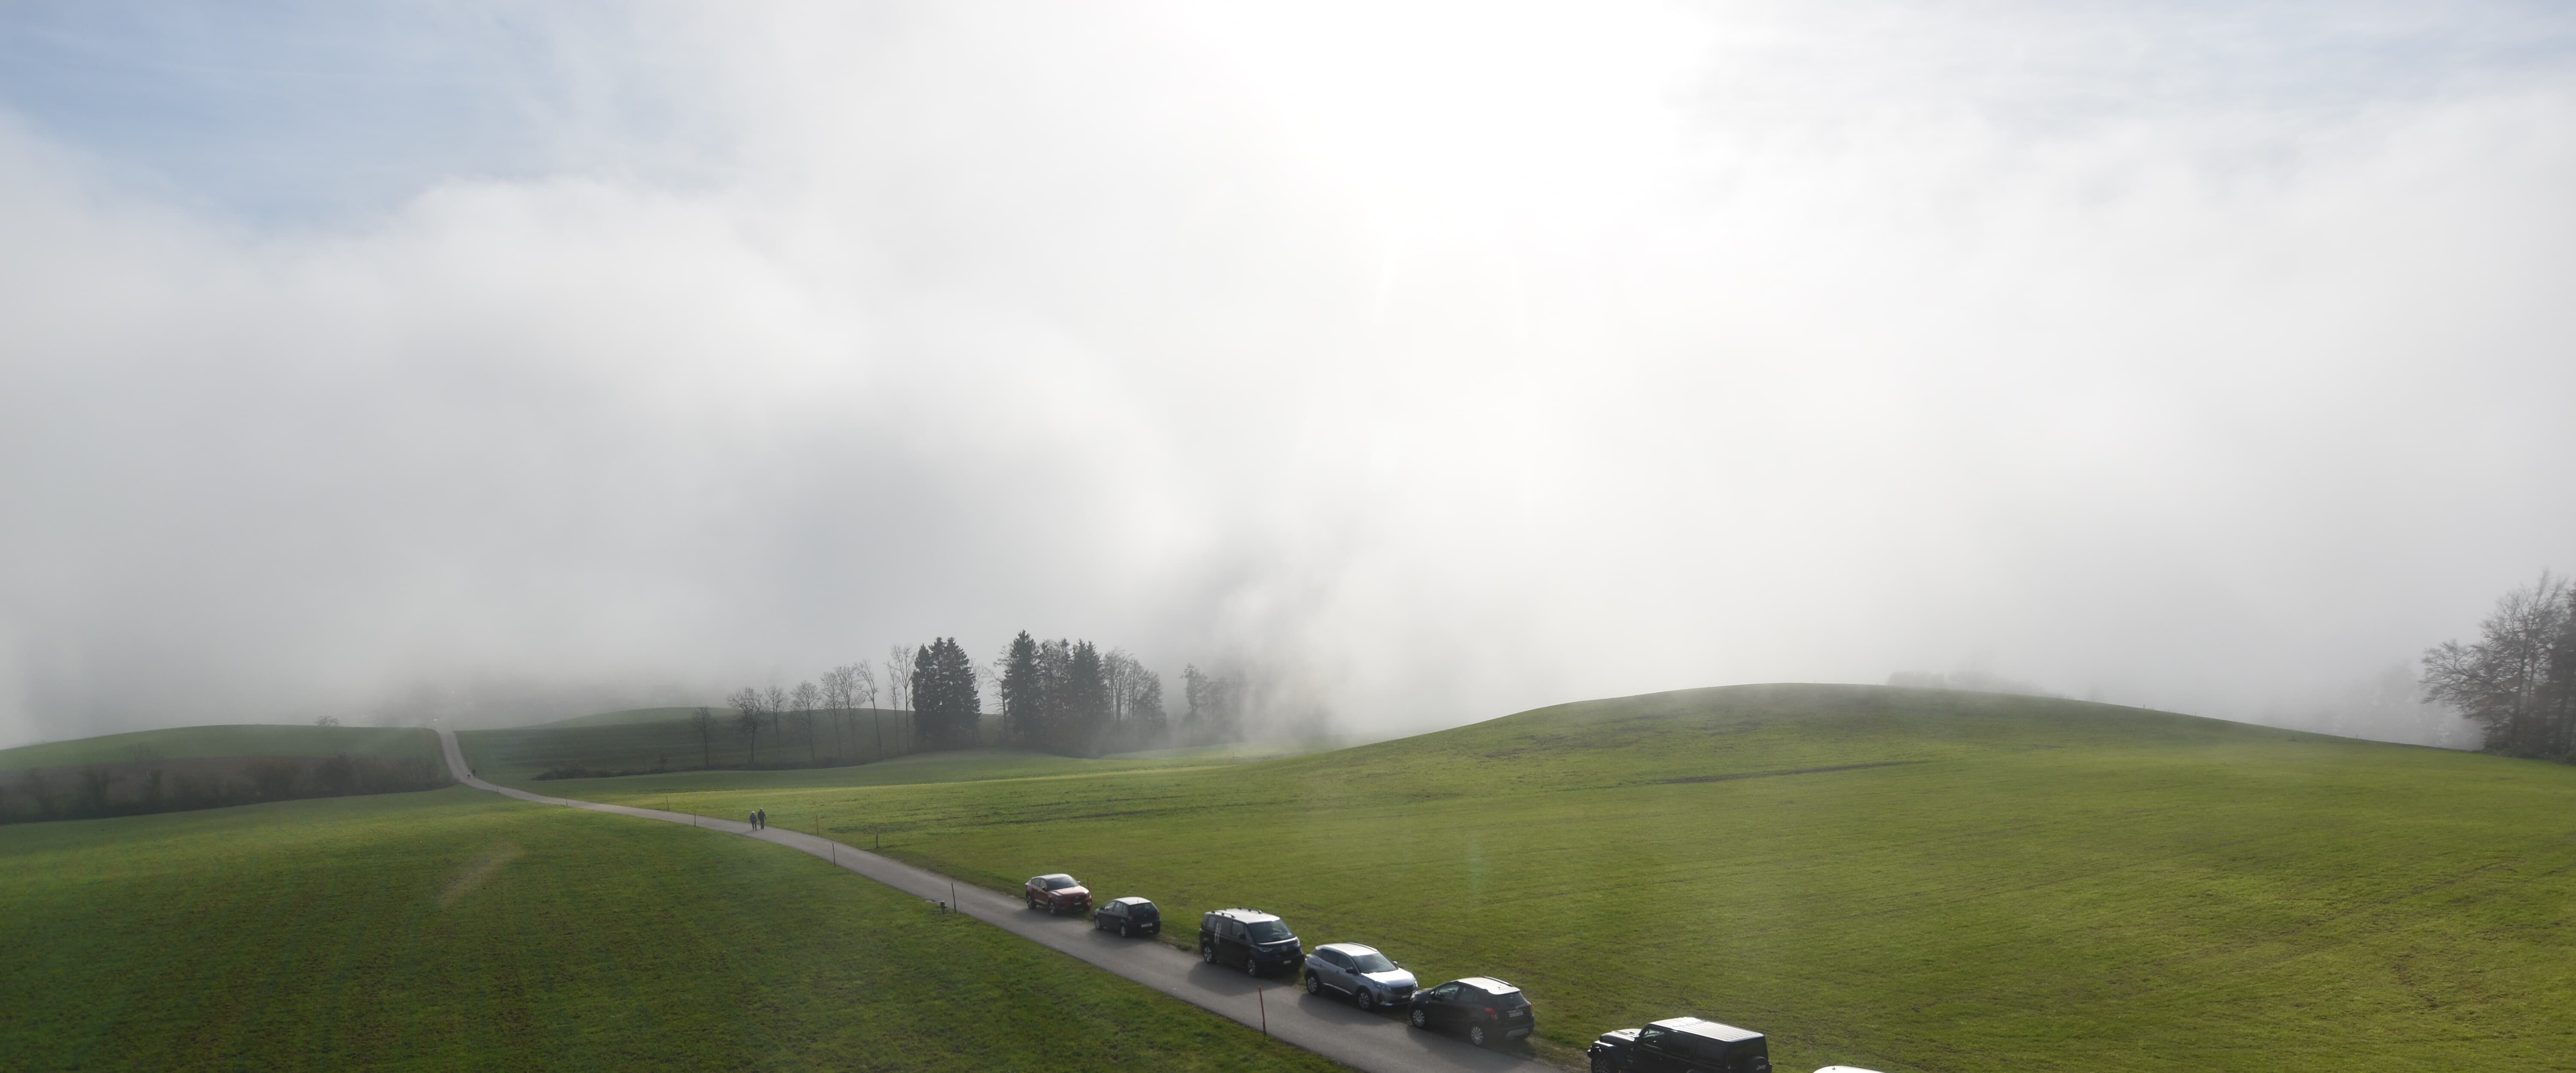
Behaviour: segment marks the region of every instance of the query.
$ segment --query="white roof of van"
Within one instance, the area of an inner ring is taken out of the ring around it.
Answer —
[[[1726,1042],[1737,1042],[1761,1037],[1763,1033],[1693,1017],[1679,1017],[1651,1023],[1672,1030],[1711,1038]]]

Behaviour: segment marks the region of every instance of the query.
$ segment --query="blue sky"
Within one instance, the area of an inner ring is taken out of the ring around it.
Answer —
[[[200,5],[131,0],[23,0],[0,7],[0,104],[170,198],[270,222],[309,223],[380,212],[441,181],[607,170],[670,179],[684,172],[646,146],[669,137],[693,87],[638,49],[633,34],[654,6],[279,0]],[[1845,4],[1860,17],[1817,20],[1828,40],[1804,42],[1819,62],[1769,76],[1820,82],[1851,75],[1851,64],[1897,62],[1945,72],[1945,91],[1999,119],[2043,128],[2115,115],[2282,109],[2333,113],[2565,70],[2576,47],[2576,10],[2562,3],[2504,1],[2477,3],[1996,3],[1925,6],[1897,21],[1867,17],[1885,5]],[[1930,37],[1889,50],[1875,35],[1916,33],[1924,21],[1965,27],[1966,43]],[[1804,88],[1815,102],[1835,98],[1831,85]],[[1886,82],[1859,78],[1851,92],[1878,92]],[[1709,11],[1763,10],[1764,4],[1716,4]]]
[[[303,222],[382,211],[437,182],[462,178],[525,178],[585,163],[568,155],[567,126],[641,122],[647,111],[615,100],[607,110],[558,48],[564,34],[579,35],[585,50],[614,52],[619,21],[467,4],[269,0],[203,5],[126,0],[31,0],[0,7],[0,101],[51,135],[161,188],[166,196],[261,220]]]

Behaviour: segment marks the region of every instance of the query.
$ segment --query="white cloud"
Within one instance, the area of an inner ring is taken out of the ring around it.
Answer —
[[[1421,726],[1573,697],[1740,680],[1881,678],[1889,669],[1976,667],[2066,691],[2236,715],[2336,691],[2468,623],[2496,590],[2560,553],[2572,510],[2551,479],[2570,447],[2567,279],[2576,106],[2565,67],[2492,47],[2520,9],[2481,9],[2435,26],[2107,7],[2084,14],[1897,6],[1455,10],[1421,5],[1087,11],[941,6],[654,12],[599,51],[548,54],[604,93],[675,102],[663,141],[567,116],[561,174],[524,181],[439,180],[381,217],[327,228],[254,228],[173,210],[26,128],[0,129],[0,497],[0,636],[13,636],[27,734],[372,703],[430,681],[543,683],[542,702],[785,675],[951,632],[981,656],[1018,627],[1130,645],[1167,670],[1234,651],[1292,671],[1354,723]],[[2450,73],[2384,78],[2416,49]]]

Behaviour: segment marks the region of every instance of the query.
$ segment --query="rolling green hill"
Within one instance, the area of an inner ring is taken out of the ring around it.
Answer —
[[[217,811],[0,827],[0,1069],[301,1070],[1003,1069],[1324,1071],[1332,1065],[1147,989],[790,851],[716,833],[516,802],[460,787],[440,791],[256,805]]]
[[[458,732],[460,746],[479,776],[503,784],[552,793],[570,793],[554,780],[538,778],[549,771],[630,772],[699,778],[710,760],[717,771],[738,769],[751,758],[740,740],[728,729],[711,743],[702,743],[686,718],[695,709],[644,709],[600,714],[524,728]],[[925,755],[913,753],[909,711],[860,712],[844,724],[836,744],[829,727],[818,726],[816,749],[810,753],[799,736],[780,752],[762,744],[759,755],[765,766],[778,756],[799,768],[877,764],[876,720],[883,720],[886,772],[778,776],[793,784],[835,785],[964,780],[1055,772],[1092,771],[1230,763],[1310,752],[1326,743],[1265,742],[1177,748],[1083,760],[1008,749],[973,750]]]
[[[695,706],[630,709],[595,713],[552,721],[540,725],[552,728],[628,725],[667,722],[687,719],[696,711]],[[727,716],[733,715],[733,709],[713,707],[711,713]]]
[[[440,749],[433,731],[415,728],[332,727],[300,725],[221,725],[173,728],[108,735],[0,750],[0,771],[133,762],[138,760],[274,756],[321,757],[344,753],[359,756],[439,759]]]
[[[800,765],[858,764],[907,755],[912,749],[911,712],[863,709],[841,719],[817,712],[809,741],[797,714],[784,717],[777,732],[766,732],[749,745],[733,731],[734,710],[712,707],[713,733],[702,739],[691,719],[696,707],[643,709],[595,714],[528,727],[458,732],[459,743],[480,776],[514,784],[552,770],[652,772],[789,764]]]
[[[882,781],[862,769],[585,781],[578,796],[731,815],[765,806],[782,825],[824,827],[858,845],[883,832],[887,853],[1004,890],[1036,871],[1070,870],[1104,895],[1147,894],[1180,915],[1243,903],[1284,914],[1308,941],[1374,942],[1431,979],[1485,972],[1524,986],[1541,1009],[1541,1050],[1565,1056],[1601,1030],[1687,1012],[1767,1029],[1782,1070],[1842,1062],[1898,1071],[2576,1069],[2576,818],[2576,768],[2333,738],[2149,711],[2052,699],[1866,687],[1772,686],[1703,690],[1564,705],[1410,739],[1260,763],[1133,769],[1056,759],[1012,776],[960,759],[955,783]]]

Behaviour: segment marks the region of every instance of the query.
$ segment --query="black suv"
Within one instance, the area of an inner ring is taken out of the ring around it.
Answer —
[[[1601,1035],[1588,1049],[1592,1073],[1770,1073],[1765,1036],[1757,1032],[1688,1016],[1654,1022],[1639,1029],[1622,1029]]]
[[[1121,897],[1102,904],[1096,909],[1092,920],[1096,930],[1115,930],[1122,938],[1136,934],[1157,935],[1160,929],[1159,908],[1143,897]]]
[[[1462,1029],[1472,1043],[1483,1048],[1530,1035],[1534,1026],[1534,1013],[1526,997],[1514,986],[1494,978],[1476,977],[1452,981],[1415,992],[1411,999],[1410,1022],[1416,1029]]]
[[[1303,952],[1297,937],[1279,917],[1255,910],[1238,908],[1206,912],[1201,923],[1199,946],[1203,961],[1212,964],[1240,965],[1248,974],[1257,976],[1270,968],[1293,968],[1303,962]]]

